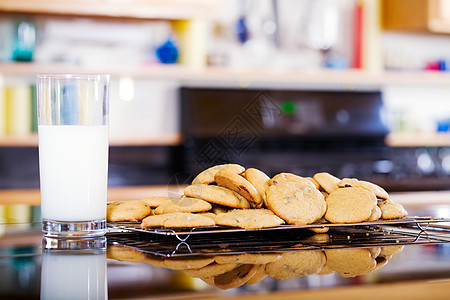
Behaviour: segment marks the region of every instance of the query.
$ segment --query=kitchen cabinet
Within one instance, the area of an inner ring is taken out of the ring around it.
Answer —
[[[384,28],[387,30],[395,30],[417,32],[422,32],[446,34],[450,34],[450,0],[383,0],[382,5],[382,16]]]

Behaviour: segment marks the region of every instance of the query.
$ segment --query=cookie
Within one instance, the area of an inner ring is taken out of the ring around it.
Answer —
[[[343,277],[354,277],[360,275],[366,274],[374,270],[376,266],[376,260],[372,256],[370,251],[366,249],[362,248],[353,248],[351,249],[343,249],[325,250],[325,254],[327,259],[326,265],[333,270],[338,273]]]
[[[168,200],[172,199],[170,197],[160,196],[152,196],[141,199],[141,201],[147,202],[146,203],[152,208],[156,208],[157,207]]]
[[[198,213],[195,214],[203,216],[210,218],[214,221],[215,221],[216,214],[215,214],[211,212],[202,212]]]
[[[223,187],[211,185],[201,184],[196,184],[188,186],[184,189],[184,195],[190,197],[203,199],[204,200],[213,203],[229,207],[240,208],[250,208],[249,202],[243,197],[237,193],[229,189]]]
[[[269,180],[269,184],[270,186],[280,184],[278,183],[287,182],[296,182],[301,184],[308,185],[314,188],[316,188],[314,183],[309,179],[308,178],[297,175],[290,173],[279,173]]]
[[[139,221],[148,216],[151,212],[150,206],[146,203],[140,200],[132,200],[128,201],[112,203],[107,204],[107,222],[132,221]]]
[[[228,211],[232,208],[216,204],[213,203],[212,206],[211,212],[215,214],[224,213]]]
[[[320,271],[325,264],[326,260],[325,254],[321,251],[301,251],[295,252],[284,252],[279,259],[273,262],[267,264],[265,270],[267,274],[271,277],[279,280],[283,280],[302,276],[306,276],[310,275],[315,274]]]
[[[164,227],[164,222],[174,214],[176,213],[170,213],[172,214],[152,215],[151,215],[143,219],[140,226],[141,226],[142,229],[153,228]]]
[[[266,200],[268,208],[274,212],[278,216],[284,220],[289,224],[298,225],[304,225],[313,223],[321,218],[326,213],[326,203],[322,194],[315,187],[296,182],[280,182],[270,186],[266,193]]]
[[[339,188],[338,183],[342,180],[326,172],[319,172],[321,173],[316,173],[313,177],[318,183],[322,189],[328,193],[328,194],[335,190]]]
[[[306,177],[307,179],[311,181],[316,189],[320,189],[320,184],[312,177]]]
[[[285,221],[276,215],[271,211],[267,209],[236,209],[228,212],[216,215],[215,220],[217,225],[221,225],[244,228],[245,229],[258,229],[277,226],[283,224]]]
[[[245,170],[241,175],[249,181],[256,189],[260,195],[261,199],[265,202],[266,191],[269,186],[269,182],[270,178],[263,172],[257,169],[253,168],[250,168]]]
[[[172,198],[164,202],[156,208],[154,212],[156,215],[169,213],[180,212],[203,212],[211,209],[212,207],[210,203],[206,201],[200,199],[183,196],[179,198]]]
[[[227,169],[223,169],[216,173],[215,177],[215,181],[218,185],[229,189],[237,193],[246,199],[250,203],[251,207],[260,208],[262,205],[263,201],[259,193],[253,185],[246,179],[242,176],[231,171]]]
[[[357,187],[350,187],[346,188],[341,188],[334,191],[326,198],[327,208],[325,219],[332,223],[356,223],[366,221],[371,215],[374,208],[377,204],[377,200],[375,194],[365,189]]]
[[[318,234],[323,234],[328,232],[329,231],[329,227],[316,227],[312,228],[307,228],[310,230]],[[331,222],[328,222],[323,216],[322,218],[313,223],[314,224],[328,224]]]
[[[396,219],[401,218],[407,216],[407,212],[401,204],[394,202],[390,199],[388,199],[384,200],[378,201],[378,207],[380,208],[381,212],[381,219]]]
[[[245,171],[245,169],[243,166],[236,164],[223,164],[221,165],[217,165],[209,168],[205,170],[200,173],[193,179],[192,184],[210,184],[214,182],[214,178],[215,174],[221,170],[226,169],[236,174],[239,174]]]
[[[163,226],[166,228],[185,228],[200,227],[215,226],[215,223],[213,219],[209,217],[191,213],[176,213],[169,218],[165,220]]]
[[[198,214],[188,213],[169,213],[167,214],[154,215],[146,217],[142,220],[141,227],[142,229],[163,227],[166,228],[187,228],[198,227],[213,226],[216,224],[212,218]]]
[[[367,190],[373,192],[376,196],[376,197],[384,199],[388,199],[389,197],[388,193],[381,187],[373,183],[366,181],[360,180],[353,178],[343,178],[338,184],[339,188],[346,187],[359,187]]]
[[[381,218],[382,214],[382,212],[380,208],[379,208],[377,204],[373,209],[371,215],[366,221],[371,222],[372,222],[376,221]]]

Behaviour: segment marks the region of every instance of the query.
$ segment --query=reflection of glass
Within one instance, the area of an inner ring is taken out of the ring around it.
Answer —
[[[107,286],[107,269],[105,245],[106,239],[88,240],[60,240],[44,238],[43,244],[44,250],[42,257],[41,282],[41,299],[108,299]]]

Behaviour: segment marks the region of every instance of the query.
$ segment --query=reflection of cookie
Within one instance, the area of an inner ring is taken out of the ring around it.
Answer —
[[[203,171],[196,176],[192,182],[192,184],[210,184],[214,182],[214,177],[216,173],[223,169],[226,169],[236,174],[239,174],[245,171],[245,168],[237,164],[224,164],[220,165],[217,165],[209,168]]]
[[[290,173],[279,173],[269,180],[269,185],[276,185],[283,182],[296,182],[304,185],[308,185],[314,188],[315,188],[315,186],[313,182],[309,179],[305,177],[301,177],[301,176]]]
[[[392,256],[392,255],[400,253],[403,250],[404,246],[383,246],[385,247],[381,247],[381,250],[379,256]]]
[[[142,253],[130,247],[119,245],[108,245],[106,253],[107,253],[107,258],[122,261],[137,263],[143,262],[143,260]]]
[[[132,200],[116,203],[109,203],[107,206],[107,221],[111,222],[128,221],[140,221],[151,213],[151,209],[149,205],[143,201],[137,200]]]
[[[217,225],[223,225],[242,228],[247,229],[258,229],[262,228],[273,227],[283,224],[284,220],[275,215],[271,210],[265,209],[236,209],[227,212],[216,215],[215,220]]]
[[[218,264],[216,263],[212,263],[210,264],[205,266],[201,268],[199,268],[185,269],[185,273],[192,277],[197,278],[206,278],[216,276],[232,270],[239,265],[235,263]]]
[[[338,182],[342,181],[338,178],[326,172],[322,172],[320,173],[316,173],[313,177],[319,184],[328,194],[335,190],[339,188],[338,186]]]
[[[389,197],[388,193],[382,188],[379,186],[373,183],[366,181],[360,180],[353,178],[343,178],[338,184],[339,187],[359,187],[367,190],[373,192],[376,196],[376,197],[384,199],[388,199]]]
[[[296,225],[305,225],[315,222],[323,216],[326,210],[326,204],[323,195],[315,188],[311,185],[307,185],[296,182],[280,182],[275,185],[270,186],[266,193],[266,200],[268,208],[288,223]]]
[[[170,197],[160,196],[152,196],[141,199],[141,201],[147,202],[146,203],[152,208],[156,208],[157,207],[168,200],[172,199]]]
[[[281,255],[277,253],[244,253],[242,254],[235,254],[223,255],[219,255],[214,258],[217,263],[222,264],[227,263],[250,264],[265,264],[277,260]]]
[[[319,272],[316,273],[319,275],[325,275],[334,273],[334,269],[333,271],[326,263]]]
[[[283,253],[279,259],[273,262],[267,264],[265,270],[267,274],[271,277],[276,279],[281,280],[303,276],[307,276],[319,272],[325,264],[326,258],[322,251],[299,251],[297,252],[287,252]]]
[[[265,278],[267,277],[267,273],[265,271],[265,265],[263,264],[259,265],[256,265],[257,269],[255,274],[245,283],[248,285],[250,285],[255,284],[261,281]]]
[[[231,171],[227,169],[223,169],[216,173],[214,178],[217,185],[227,188],[241,195],[250,203],[252,207],[258,208],[262,206],[263,201],[259,193],[253,185],[246,179],[242,176]]]
[[[373,193],[367,190],[356,187],[351,187],[347,188],[341,188],[334,191],[325,199],[328,207],[325,216],[327,220],[333,223],[356,223],[366,221],[371,215],[373,210],[377,203],[377,199]]]
[[[250,168],[245,170],[245,172],[241,174],[255,187],[263,201],[264,202],[266,195],[266,191],[269,186],[269,182],[270,178],[263,172],[257,169],[253,168]]]
[[[188,197],[184,197],[178,198],[173,198],[166,201],[156,208],[154,212],[156,215],[161,214],[177,212],[203,212],[211,209],[212,207],[210,203],[200,199]]]
[[[381,212],[381,218],[384,219],[394,219],[401,218],[407,216],[407,212],[401,204],[394,202],[389,199],[384,200],[378,201],[378,207],[380,208]]]
[[[203,256],[199,256],[201,257],[179,258],[167,258],[163,259],[163,263],[164,267],[175,270],[182,270],[196,268],[201,268],[206,266],[210,264],[214,261],[214,257]]]
[[[221,289],[226,289],[235,288],[240,286],[244,284],[254,276],[259,269],[259,265],[245,264],[241,264],[232,270],[214,277],[214,285]]]
[[[378,257],[381,252],[381,247],[369,247],[371,248],[366,248],[370,253],[373,258],[374,258]]]
[[[366,249],[360,248],[354,248],[352,249],[344,249],[326,250],[325,252],[327,260],[326,264],[330,268],[338,273],[343,277],[354,277],[359,275],[366,274],[374,270],[376,266],[376,260],[372,256],[370,251]]]
[[[230,207],[239,208],[250,208],[249,202],[243,197],[237,193],[229,189],[223,187],[211,185],[201,184],[195,184],[186,187],[184,191],[184,195],[190,197],[199,198],[207,201],[213,203]]]

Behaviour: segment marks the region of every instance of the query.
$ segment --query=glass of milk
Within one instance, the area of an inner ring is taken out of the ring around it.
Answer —
[[[84,237],[105,235],[106,229],[106,214],[108,159],[109,75],[42,74],[37,76],[39,155],[42,229],[45,236],[56,237]]]

